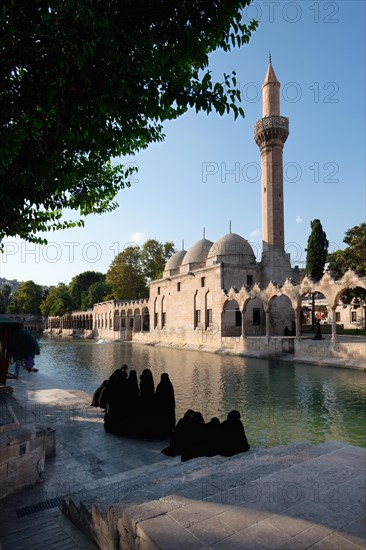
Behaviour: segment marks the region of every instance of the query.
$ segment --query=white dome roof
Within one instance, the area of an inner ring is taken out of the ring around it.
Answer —
[[[199,263],[205,263],[208,254],[213,244],[212,241],[205,239],[201,239],[194,244],[188,251],[183,260],[182,265],[192,264]]]
[[[165,270],[163,271],[167,271],[179,269],[182,263],[184,257],[187,253],[187,251],[185,250],[180,250],[172,255],[168,260],[165,266]]]
[[[207,257],[207,266],[215,264],[213,263],[221,262],[238,265],[242,267],[249,267],[257,264],[253,250],[248,241],[239,235],[232,233],[228,233],[216,241],[211,248]]]

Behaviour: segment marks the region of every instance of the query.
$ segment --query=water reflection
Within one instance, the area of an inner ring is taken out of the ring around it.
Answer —
[[[230,410],[237,409],[241,414],[251,446],[271,446],[300,441],[308,441],[314,443],[335,439],[366,447],[365,432],[365,408],[366,402],[365,373],[343,369],[294,364],[286,362],[261,360],[206,353],[119,343],[98,343],[94,341],[78,341],[46,338],[40,340],[41,354],[37,359],[36,366],[44,373],[62,380],[73,389],[82,389],[92,394],[98,385],[112,373],[114,369],[125,363],[136,370],[139,377],[144,368],[151,368],[156,382],[160,380],[161,373],[168,372],[175,389],[178,419],[189,408],[201,411],[206,421],[216,415],[223,421]]]

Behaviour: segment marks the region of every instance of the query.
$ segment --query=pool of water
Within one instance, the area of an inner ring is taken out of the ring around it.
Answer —
[[[72,389],[81,389],[91,394],[113,371],[124,363],[136,370],[139,377],[144,368],[151,368],[156,385],[160,380],[160,374],[167,371],[175,389],[177,419],[189,408],[201,411],[206,421],[216,415],[223,421],[231,409],[240,410],[250,445],[267,447],[304,441],[318,443],[335,439],[366,448],[365,422],[366,418],[366,373],[355,370],[299,364],[277,360],[263,360],[248,358],[116,342],[100,342],[88,340],[64,340],[58,337],[40,339],[41,355],[36,357],[36,366],[42,372],[64,382]]]

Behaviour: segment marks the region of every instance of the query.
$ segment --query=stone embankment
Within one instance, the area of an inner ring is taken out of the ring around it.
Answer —
[[[201,458],[184,463],[176,458],[114,476],[110,479],[96,481],[86,486],[80,500],[76,496],[64,504],[64,512],[76,524],[103,550],[204,549],[279,549],[286,550],[314,548],[362,549],[365,543],[364,527],[365,523],[365,449],[333,441],[318,445],[301,444],[267,449],[256,449],[229,459],[221,457]]]

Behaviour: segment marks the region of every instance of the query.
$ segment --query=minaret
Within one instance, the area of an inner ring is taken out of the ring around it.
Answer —
[[[283,283],[286,277],[291,276],[291,268],[290,261],[284,250],[284,214],[283,191],[283,147],[289,133],[289,125],[288,118],[280,116],[280,84],[273,69],[270,57],[270,62],[262,88],[262,95],[263,117],[255,125],[254,138],[260,149],[261,157],[262,187],[262,231],[263,247],[261,263],[262,271],[262,283],[268,283],[271,279],[279,283]]]

